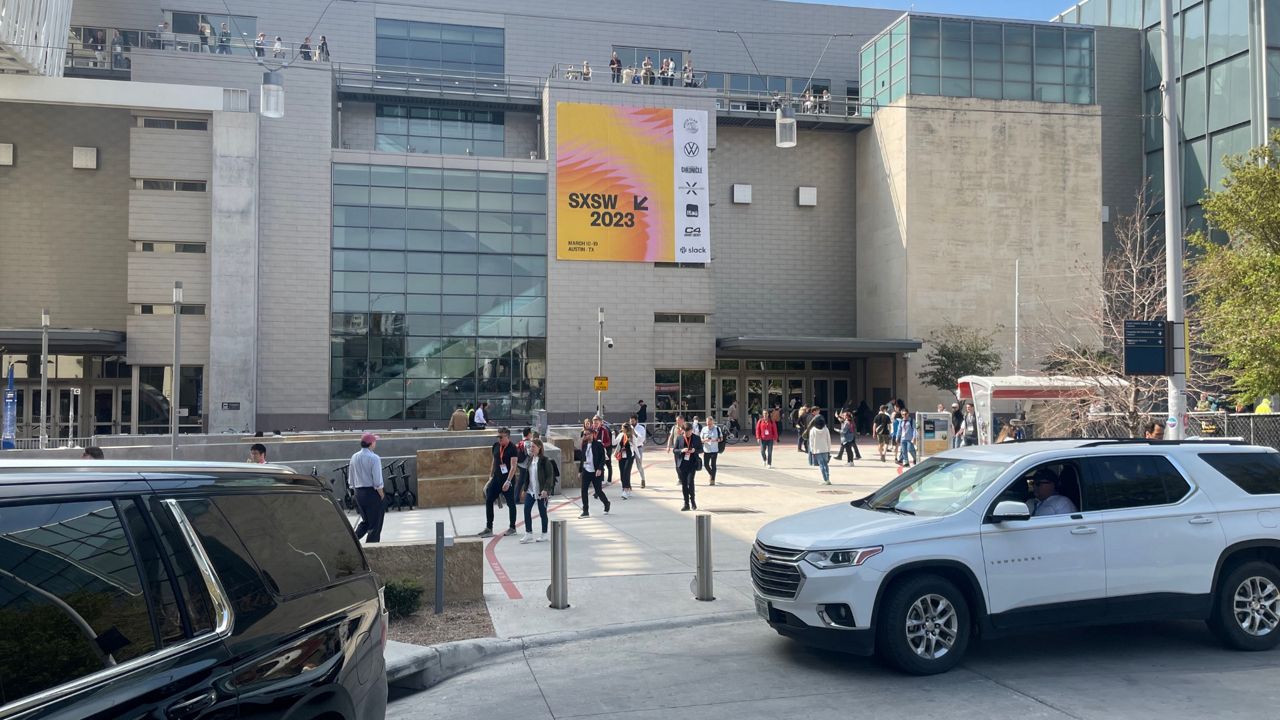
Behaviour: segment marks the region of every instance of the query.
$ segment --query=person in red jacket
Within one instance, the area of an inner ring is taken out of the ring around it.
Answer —
[[[611,429],[605,424],[603,419],[599,414],[593,417],[593,427],[596,434],[596,438],[603,446],[606,452],[604,464],[604,468],[607,474],[604,484],[609,486],[613,481],[613,467],[612,456],[614,448],[614,440]]]
[[[755,436],[759,443],[761,457],[765,467],[772,468],[772,462],[773,446],[778,437],[777,423],[771,418],[771,414],[766,414],[756,423]]]

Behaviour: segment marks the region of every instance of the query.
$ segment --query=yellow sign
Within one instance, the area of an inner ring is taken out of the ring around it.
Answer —
[[[609,381],[607,376],[596,376],[594,379],[594,387],[595,391],[607,391]]]

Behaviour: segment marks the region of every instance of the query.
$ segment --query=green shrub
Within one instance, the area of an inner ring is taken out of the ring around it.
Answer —
[[[424,586],[417,580],[410,577],[387,581],[385,588],[385,598],[390,619],[395,620],[414,614],[422,607]]]

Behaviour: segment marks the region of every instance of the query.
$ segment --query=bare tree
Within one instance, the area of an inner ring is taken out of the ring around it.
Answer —
[[[1166,286],[1164,240],[1147,194],[1139,191],[1133,212],[1120,218],[1115,227],[1115,243],[1106,251],[1101,269],[1080,263],[1073,270],[1091,278],[1096,292],[1065,307],[1037,331],[1045,347],[1043,369],[1054,375],[1112,379],[1097,382],[1077,399],[1048,404],[1032,415],[1043,436],[1113,436],[1118,435],[1139,436],[1151,413],[1166,405],[1167,387],[1164,377],[1128,377],[1123,384],[1113,379],[1123,377],[1124,320],[1163,320],[1166,316]]]

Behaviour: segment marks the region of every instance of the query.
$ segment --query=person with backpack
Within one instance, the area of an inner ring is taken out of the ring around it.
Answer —
[[[778,437],[777,425],[773,418],[774,413],[770,412],[763,415],[757,422],[755,428],[755,437],[759,444],[762,461],[766,468],[772,468],[772,459],[774,444]]]
[[[549,495],[554,491],[556,475],[551,461],[543,454],[544,448],[542,441],[536,439],[522,442],[528,459],[528,468],[526,473],[521,476],[517,496],[523,500],[526,535],[520,542],[526,544],[533,542],[546,542],[548,535],[548,510],[547,506]],[[532,522],[532,509],[536,505],[540,517],[541,533],[535,537]]]
[[[723,436],[712,415],[708,415],[705,426],[701,430],[699,434],[702,441],[704,456],[704,466],[710,478],[709,486],[714,486],[717,472],[717,460]]]
[[[872,421],[872,430],[877,440],[879,458],[881,462],[885,462],[886,452],[890,444],[890,435],[893,422],[889,413],[889,405],[883,405]]]

